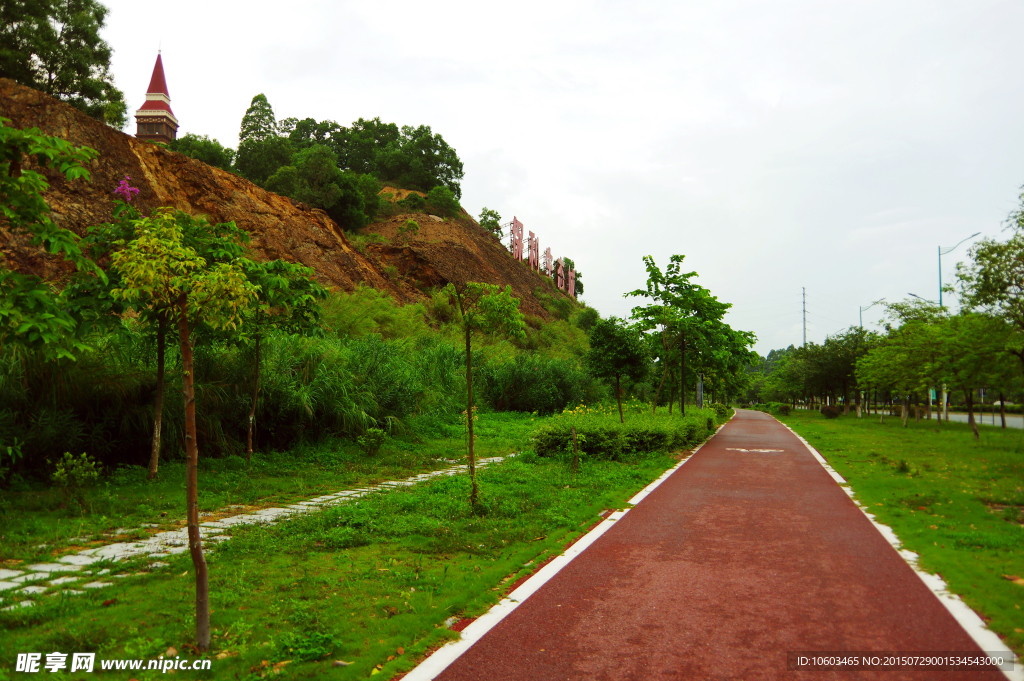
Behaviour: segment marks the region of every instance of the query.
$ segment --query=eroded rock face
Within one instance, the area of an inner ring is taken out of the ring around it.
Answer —
[[[10,119],[12,127],[41,129],[42,133],[95,149],[101,154],[91,167],[92,180],[67,182],[58,173],[47,173],[51,186],[46,196],[56,222],[82,236],[89,226],[111,221],[115,187],[126,174],[141,192],[133,202],[143,213],[167,205],[194,214],[205,214],[212,223],[233,221],[250,235],[250,256],[258,260],[278,258],[312,267],[322,285],[349,291],[362,284],[386,291],[403,303],[426,299],[429,289],[454,281],[478,281],[512,286],[524,313],[545,318],[549,316],[532,293],[540,286],[547,293],[555,293],[548,280],[513,259],[501,243],[466,215],[441,221],[422,214],[396,216],[364,229],[384,236],[389,242],[356,249],[326,213],[264,190],[241,177],[124,134],[43,93],[0,78],[0,116]],[[14,238],[0,225],[0,257],[8,268],[57,280],[67,265],[30,246],[24,237]],[[419,233],[400,241],[396,227],[412,217],[420,224]]]
[[[113,190],[126,174],[141,192],[133,203],[145,214],[160,206],[170,206],[194,214],[204,214],[213,223],[233,221],[251,235],[251,255],[258,259],[281,259],[315,268],[319,282],[351,291],[359,282],[381,289],[393,289],[378,267],[350,245],[342,231],[323,211],[297,206],[289,199],[266,191],[243,178],[119,132],[40,92],[0,78],[0,114],[18,128],[37,127],[45,134],[95,149],[101,154],[91,167],[92,180],[67,182],[55,173],[47,173],[51,186],[46,196],[56,222],[82,236],[89,226],[112,220]],[[0,250],[11,268],[53,278],[57,267],[20,239],[12,243],[7,233],[0,236]]]

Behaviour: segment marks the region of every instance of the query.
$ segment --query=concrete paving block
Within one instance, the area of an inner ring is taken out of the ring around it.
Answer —
[[[70,577],[64,577],[52,580],[48,583],[52,586],[56,586],[67,583],[79,581],[80,577],[76,576],[74,577],[68,576]]]
[[[82,567],[79,565],[71,565],[59,563],[43,563],[26,566],[26,570],[37,572],[49,572],[72,571],[78,570]]]
[[[104,569],[97,572],[96,575],[97,576],[105,575],[110,573],[110,569]]]
[[[200,527],[209,528],[213,528],[224,529],[230,526],[230,525],[222,523],[219,521],[210,521],[208,522],[204,522],[200,524]]]
[[[44,593],[48,588],[44,586],[26,586],[18,590],[19,592],[31,594],[37,594]]]
[[[19,586],[19,584],[14,582],[4,581],[0,581],[0,591],[5,591]]]
[[[34,602],[30,600],[25,600],[13,605],[5,607],[1,610],[7,611],[11,611],[19,608],[30,607],[34,606]]]
[[[80,595],[84,593],[83,591],[71,589],[61,590],[60,594],[67,595],[67,596]]]
[[[48,573],[31,573],[23,575],[19,577],[13,578],[10,581],[21,584],[34,581],[38,581],[44,579],[48,579],[51,575]]]
[[[190,549],[186,546],[180,547],[171,547],[166,550],[165,554],[174,555],[180,554],[185,552]]]
[[[77,554],[73,554],[71,555],[65,555],[58,559],[58,562],[72,565],[85,566],[98,561],[101,559],[95,557]]]
[[[113,585],[109,582],[95,581],[83,585],[82,584],[83,588],[94,589],[102,588]]]
[[[23,572],[14,570],[0,569],[0,580],[5,580],[9,578],[18,576]]]
[[[168,567],[167,563],[157,561],[149,564],[148,567],[151,569],[158,569]]]

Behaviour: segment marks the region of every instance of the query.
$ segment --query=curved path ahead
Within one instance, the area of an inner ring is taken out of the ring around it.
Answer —
[[[787,671],[787,651],[979,651],[976,644],[799,440],[776,420],[756,412],[740,412],[719,434],[593,544],[436,677],[445,680],[640,679],[1006,679],[1000,671],[825,670]]]

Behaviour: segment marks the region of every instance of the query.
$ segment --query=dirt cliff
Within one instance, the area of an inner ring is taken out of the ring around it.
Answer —
[[[251,258],[296,261],[314,269],[321,284],[350,291],[361,284],[387,291],[403,304],[428,297],[430,289],[454,281],[473,280],[512,286],[524,313],[542,317],[549,316],[533,293],[538,287],[555,294],[547,279],[514,260],[498,240],[477,225],[467,214],[448,220],[422,214],[398,215],[364,229],[363,233],[380,235],[358,248],[324,212],[267,191],[238,176],[115,130],[40,92],[0,78],[0,115],[19,128],[38,127],[43,133],[96,149],[100,155],[91,166],[92,180],[68,182],[56,173],[47,174],[51,187],[46,196],[56,222],[82,236],[90,226],[111,220],[115,187],[126,174],[141,191],[134,202],[144,213],[161,206],[171,206],[193,214],[204,214],[213,222],[233,221],[250,235]],[[0,227],[0,261],[5,267],[50,278],[58,277],[62,264]],[[412,218],[421,226],[418,233],[400,240],[397,227]]]

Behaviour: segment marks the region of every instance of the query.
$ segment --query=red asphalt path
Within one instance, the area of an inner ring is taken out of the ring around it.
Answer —
[[[705,446],[592,545],[491,630],[436,678],[448,680],[639,679],[1006,679],[996,670],[949,671],[901,670],[787,671],[787,651],[979,651],[977,645],[800,441],[777,421],[759,412],[741,411]],[[776,449],[782,452],[757,453],[740,449]]]

